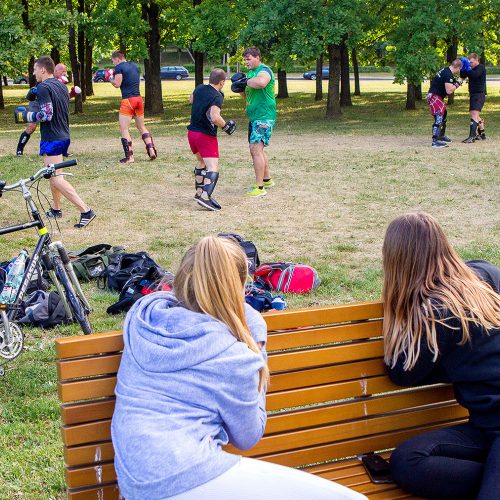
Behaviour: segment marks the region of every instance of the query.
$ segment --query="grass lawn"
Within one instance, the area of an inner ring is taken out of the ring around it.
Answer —
[[[405,88],[386,81],[361,81],[362,96],[353,98],[354,107],[345,109],[339,121],[325,121],[325,102],[314,102],[315,81],[289,81],[290,98],[278,103],[278,123],[268,151],[276,186],[264,197],[248,200],[243,193],[254,180],[246,138],[246,123],[242,99],[227,90],[223,116],[234,119],[239,127],[233,136],[220,135],[221,176],[215,196],[224,209],[218,213],[206,212],[193,203],[193,158],[187,144],[185,127],[189,119],[188,97],[194,82],[163,82],[165,114],[146,119],[160,153],[157,161],[149,162],[136,129],[133,133],[136,164],[121,166],[117,161],[122,155],[117,124],[119,92],[108,84],[95,84],[96,95],[85,104],[85,114],[71,117],[72,152],[79,161],[71,181],[99,216],[86,230],[73,229],[78,213],[67,203],[63,204],[64,216],[54,237],[62,239],[68,249],[79,249],[101,241],[123,246],[132,251],[146,250],[165,268],[175,271],[183,252],[201,236],[222,231],[238,232],[256,243],[262,261],[288,260],[310,263],[318,269],[323,284],[311,295],[289,297],[290,307],[379,299],[381,290],[381,246],[386,225],[392,218],[406,211],[420,209],[436,215],[463,258],[487,259],[500,266],[500,217],[499,189],[500,169],[500,82],[490,82],[484,115],[488,140],[469,145],[460,143],[468,134],[468,101],[466,89],[459,89],[454,106],[450,106],[447,133],[454,141],[449,148],[434,151],[430,146],[431,117],[425,102],[418,103],[417,111],[404,111]],[[0,385],[0,498],[32,499],[64,498],[62,447],[60,441],[53,340],[59,336],[78,334],[78,328],[73,325],[51,330],[29,329],[24,353],[8,366]],[[37,131],[20,159],[13,155],[22,126],[13,124],[12,109],[23,103],[26,87],[4,88],[6,110],[0,112],[0,177],[11,183],[41,167],[37,151],[39,136]],[[99,290],[94,283],[84,286],[94,308],[91,320],[96,331],[121,328],[123,316],[108,316],[105,311],[117,296]],[[0,199],[0,226],[26,220],[26,209],[19,195],[11,192]],[[0,238],[0,260],[5,260],[17,254],[22,247],[33,249],[37,234],[28,231]],[[48,183],[42,180],[39,187],[49,197]]]

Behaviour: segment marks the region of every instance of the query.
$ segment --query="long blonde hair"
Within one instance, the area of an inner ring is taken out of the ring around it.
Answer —
[[[471,323],[487,330],[500,327],[500,296],[487,284],[481,280],[460,258],[448,241],[438,222],[431,216],[421,211],[401,216],[392,221],[387,228],[383,246],[384,284],[383,288],[384,318],[383,326],[385,358],[386,365],[394,366],[401,353],[405,356],[404,370],[412,369],[419,357],[421,340],[425,338],[435,361],[439,353],[436,331],[436,323],[443,324],[452,317],[459,319],[461,333],[460,346],[470,341],[469,327]]]
[[[177,299],[185,305],[190,310],[207,314],[215,318],[225,324],[236,339],[247,344],[251,350],[262,356],[262,352],[251,335],[245,318],[244,301],[244,286],[248,273],[248,267],[246,255],[238,244],[226,238],[208,236],[203,238],[186,252],[182,260],[174,281],[174,289]],[[259,391],[264,388],[269,378],[269,371],[266,363],[259,373]]]

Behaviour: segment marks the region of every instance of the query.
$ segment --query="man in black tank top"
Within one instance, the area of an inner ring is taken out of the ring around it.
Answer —
[[[472,143],[476,140],[486,140],[484,124],[484,120],[479,116],[485,103],[486,83],[486,69],[484,65],[480,63],[477,53],[471,53],[467,58],[470,67],[463,67],[461,71],[462,78],[468,78],[469,84],[470,105],[469,108],[471,119],[469,137],[461,142],[468,143]],[[462,58],[462,62],[466,63],[465,58]]]

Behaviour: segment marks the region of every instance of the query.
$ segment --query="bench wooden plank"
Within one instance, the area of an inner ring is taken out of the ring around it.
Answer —
[[[291,467],[299,467],[305,464],[309,464],[331,460],[336,458],[347,457],[362,454],[367,452],[367,450],[374,451],[382,449],[394,448],[403,441],[418,434],[450,425],[454,425],[466,421],[462,418],[456,420],[440,424],[428,425],[421,427],[390,432],[382,434],[354,439],[349,441],[345,441],[316,446],[305,449],[274,453],[267,455],[260,456],[257,458],[268,461]]]
[[[74,488],[97,485],[104,483],[108,483],[116,480],[116,474],[113,463],[105,463],[89,467],[73,468],[66,468],[65,475],[66,483],[69,488]]]
[[[67,495],[67,500],[120,500],[120,495],[119,491],[118,486],[116,482],[106,486],[100,486],[96,488],[83,489],[73,490],[68,490]]]
[[[63,359],[68,358],[81,357],[98,353],[111,353],[123,351],[123,336],[121,331],[109,331],[111,332],[100,333],[83,336],[79,336],[59,338],[55,340],[56,350],[56,355],[57,359]]]
[[[244,456],[260,456],[278,451],[285,451],[314,446],[325,443],[330,443],[341,440],[389,432],[397,429],[414,427],[424,425],[430,422],[434,423],[445,422],[466,417],[469,413],[456,403],[454,405],[397,413],[393,415],[374,417],[369,420],[364,419],[350,421],[308,429],[288,432],[283,434],[264,436],[251,450],[245,451],[238,450],[231,446],[226,449],[230,452],[242,454]]]
[[[311,349],[300,351],[280,353],[271,353],[268,357],[268,364],[271,371],[276,372],[335,364],[374,358],[379,358],[383,356],[383,345],[382,340],[375,340],[356,343],[352,343],[328,347]]]
[[[61,418],[63,425],[71,425],[90,422],[107,418],[111,418],[115,407],[115,398],[108,398],[106,399],[76,404],[69,404],[61,405]]]
[[[267,344],[267,350],[270,352],[278,350],[283,350],[331,343],[365,339],[380,336],[382,335],[382,319],[374,321],[333,326],[283,332],[269,334]]]
[[[114,449],[111,440],[82,446],[64,447],[64,460],[67,467],[85,465],[93,465],[97,463],[114,460]]]
[[[383,307],[382,302],[378,301],[370,302],[355,303],[340,305],[315,307],[284,311],[274,311],[267,313],[263,316],[267,324],[269,333],[276,330],[284,330],[317,325],[324,325],[336,323],[358,321],[372,319],[378,319],[383,317]]]
[[[89,357],[62,361],[58,361],[57,364],[58,379],[61,381],[83,377],[87,377],[117,373],[121,359],[121,353],[117,354],[107,355]]]

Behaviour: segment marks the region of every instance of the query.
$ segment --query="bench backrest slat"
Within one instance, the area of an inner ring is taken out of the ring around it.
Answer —
[[[451,386],[442,385],[404,389],[393,384],[385,374],[382,339],[382,303],[373,302],[269,313],[264,316],[269,330],[267,347],[271,378],[266,404],[270,412],[265,435],[253,449],[242,453],[227,446],[230,451],[290,466],[301,466],[393,447],[403,440],[422,431],[462,421],[467,412],[455,402]],[[55,342],[58,359],[59,396],[61,400],[62,432],[69,498],[117,498],[113,483],[115,477],[110,427],[115,404],[114,391],[124,341],[120,332],[109,332],[104,334],[60,339]]]

